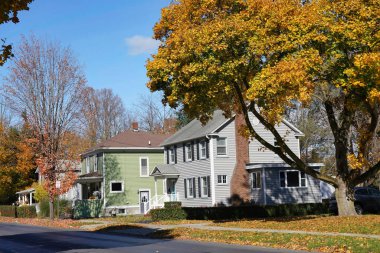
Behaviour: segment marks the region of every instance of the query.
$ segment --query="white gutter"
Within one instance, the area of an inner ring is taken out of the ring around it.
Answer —
[[[210,135],[206,135],[206,137],[210,140],[209,143],[210,143],[209,148],[209,155],[210,163],[211,177],[210,175],[211,181],[210,183],[211,187],[211,191],[212,205],[213,207],[216,203],[215,188],[215,171],[214,152],[214,145],[213,140]]]
[[[103,207],[105,211],[106,207],[106,183],[105,185],[106,177],[105,162],[105,155],[107,154],[103,153],[103,162],[102,166],[103,172]]]

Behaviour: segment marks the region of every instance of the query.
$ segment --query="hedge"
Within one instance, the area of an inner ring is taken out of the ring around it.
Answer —
[[[164,208],[181,208],[181,202],[179,201],[174,201],[170,202],[164,202]]]
[[[62,199],[60,200],[59,201],[59,217],[62,218],[72,218],[72,202],[67,200]],[[40,206],[40,210],[38,214],[39,217],[49,217],[50,212],[49,201],[48,199],[42,199],[39,204]],[[55,212],[54,216],[57,217],[58,209],[58,202],[56,199],[54,202],[54,212]]]
[[[166,220],[177,220],[186,219],[186,215],[185,211],[181,208],[163,208],[161,209],[152,209],[150,212],[151,217],[153,221]]]
[[[10,206],[0,205],[0,216],[12,217],[16,217],[17,216],[16,211],[16,206]]]
[[[328,206],[324,203],[313,203],[309,204],[285,204],[269,206],[240,206],[218,207],[183,207],[182,209],[185,211],[187,219],[207,220],[243,219],[246,218],[258,218],[279,217],[298,216],[311,215],[324,214],[328,213]]]
[[[37,217],[36,208],[35,206],[18,206],[17,209],[17,217],[20,218],[35,218]]]

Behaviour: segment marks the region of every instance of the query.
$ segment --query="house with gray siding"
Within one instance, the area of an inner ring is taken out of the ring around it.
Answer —
[[[230,118],[225,118],[221,110],[217,110],[210,121],[206,125],[202,125],[200,121],[195,119],[166,140],[160,145],[164,147],[165,164],[157,165],[150,174],[157,180],[163,180],[167,196],[172,196],[171,199],[181,201],[183,206],[194,207],[224,205],[229,205],[231,196],[231,180],[236,162],[236,145],[234,117]],[[320,181],[291,168],[273,152],[265,148],[256,140],[250,140],[248,145],[249,151],[249,161],[244,168],[248,171],[251,202],[263,205],[289,203],[312,203],[321,202]],[[300,155],[300,145],[299,138],[303,136],[303,133],[284,119],[276,128],[295,154]],[[251,122],[256,131],[267,141],[275,145],[275,140],[273,136],[254,116],[250,115]],[[310,166],[318,170],[323,164],[310,164]]]

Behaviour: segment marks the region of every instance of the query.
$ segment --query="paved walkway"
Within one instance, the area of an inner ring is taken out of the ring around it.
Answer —
[[[123,230],[119,230],[109,231],[116,233],[132,235],[141,236],[146,236],[156,231],[162,230],[166,230],[176,228],[190,228],[206,230],[221,231],[234,231],[245,232],[268,233],[277,233],[300,234],[308,235],[329,236],[335,236],[358,237],[376,239],[380,239],[380,235],[364,234],[346,233],[324,232],[301,231],[297,230],[287,230],[265,229],[257,229],[230,227],[210,226],[209,223],[201,223],[197,224],[189,224],[167,225],[143,224],[137,224],[142,228],[130,228]]]

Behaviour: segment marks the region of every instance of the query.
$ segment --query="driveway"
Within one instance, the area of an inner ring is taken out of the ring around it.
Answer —
[[[140,253],[197,253],[235,253],[258,252],[264,253],[285,252],[301,252],[299,251],[292,251],[281,249],[280,250],[265,248],[233,245],[187,241],[171,240],[169,239],[163,240],[132,237],[125,235],[118,235],[62,229],[56,229],[18,224],[0,223],[0,252],[26,252],[30,253],[57,252],[117,252]]]

